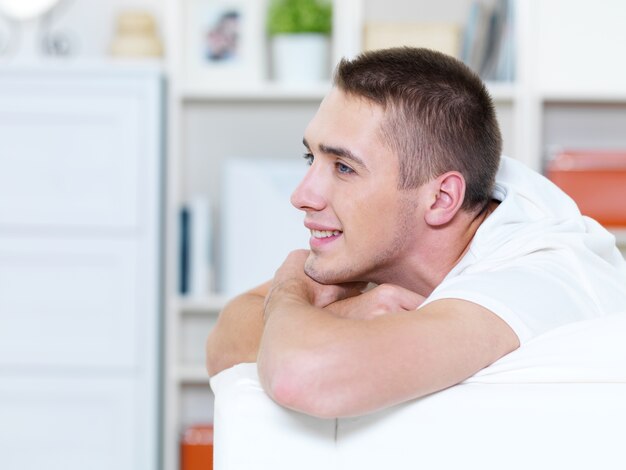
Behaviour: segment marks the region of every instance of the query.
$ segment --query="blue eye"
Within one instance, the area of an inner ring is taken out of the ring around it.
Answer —
[[[303,156],[309,166],[313,165],[314,157],[312,153],[305,153]]]
[[[354,173],[354,170],[346,165],[340,162],[336,162],[336,167],[339,173],[345,174],[349,174]]]

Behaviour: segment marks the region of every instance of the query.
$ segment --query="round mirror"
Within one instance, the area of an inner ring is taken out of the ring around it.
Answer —
[[[2,12],[8,16],[17,20],[28,20],[40,16],[48,11],[61,0],[0,0],[0,12]]]

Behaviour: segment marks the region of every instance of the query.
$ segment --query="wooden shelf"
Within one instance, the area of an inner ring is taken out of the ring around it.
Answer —
[[[308,84],[296,84],[292,85],[273,82],[243,84],[239,86],[218,86],[212,87],[187,85],[183,85],[178,91],[181,100],[186,102],[221,101],[278,101],[282,100],[289,101],[321,101],[331,87],[330,82],[319,82]]]
[[[189,314],[218,314],[224,307],[229,299],[226,297],[218,295],[210,295],[206,297],[188,297],[180,296],[172,301],[176,304],[172,306],[179,312]]]
[[[545,90],[541,95],[542,101],[548,103],[552,102],[557,103],[591,103],[626,104],[626,91],[622,90],[610,91],[612,90]]]
[[[205,369],[204,365],[180,365],[179,368],[177,378],[180,383],[189,384],[210,384],[210,379],[206,369]]]
[[[283,100],[288,101],[298,101],[321,100],[331,88],[330,82],[321,82],[309,84],[298,84],[292,85],[273,82],[265,82],[256,84],[244,84],[237,86],[216,86],[212,87],[188,85],[182,86],[177,92],[180,99],[187,102],[222,101],[264,101],[268,100],[277,101]],[[489,82],[487,86],[492,97],[497,102],[505,102],[515,100],[516,86],[513,82]]]

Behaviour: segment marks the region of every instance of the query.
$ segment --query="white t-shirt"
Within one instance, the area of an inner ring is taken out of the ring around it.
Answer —
[[[614,313],[626,311],[626,263],[616,247],[614,236],[595,221],[582,215],[573,200],[547,179],[514,160],[503,156],[496,179],[496,185],[493,197],[501,202],[492,214],[479,227],[466,254],[427,299],[424,305],[435,300],[447,298],[463,299],[481,305],[501,317],[515,332],[522,343],[541,333],[566,323]]]

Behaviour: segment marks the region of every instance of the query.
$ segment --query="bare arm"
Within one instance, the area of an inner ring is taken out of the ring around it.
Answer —
[[[339,317],[315,305],[315,288],[302,279],[295,278],[292,271],[271,289],[267,302],[265,330],[258,357],[259,371],[262,384],[271,397],[283,406],[325,418],[363,414],[431,393],[458,383],[518,347],[518,338],[507,324],[487,309],[467,301],[449,299],[434,302],[416,311],[381,315],[365,320]],[[280,281],[280,269],[276,278]]]
[[[217,323],[210,333],[206,343],[206,367],[210,377],[237,364],[245,362],[256,362],[260,340],[263,333],[263,310],[265,298],[270,285],[268,282],[231,300],[220,314]]]
[[[264,303],[272,281],[268,282],[231,300],[220,314],[216,325],[209,334],[206,344],[206,367],[210,377],[237,364],[247,362],[256,362],[264,325],[263,319]],[[415,309],[423,299],[416,294],[396,286],[384,285],[379,286],[365,294],[340,300],[329,305],[325,308],[335,315],[347,318],[351,317],[368,318],[397,310],[399,306],[404,306],[408,309]]]

